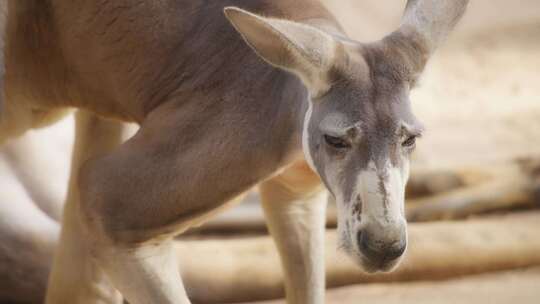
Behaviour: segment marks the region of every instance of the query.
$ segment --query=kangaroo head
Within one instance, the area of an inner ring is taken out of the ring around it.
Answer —
[[[338,208],[338,227],[342,247],[368,271],[387,271],[397,265],[406,248],[407,241],[406,222],[404,212],[404,194],[409,172],[410,156],[423,129],[412,111],[409,95],[430,56],[464,12],[467,2],[463,0],[451,1],[420,0],[408,2],[401,26],[394,32],[378,41],[370,43],[361,43],[327,32],[311,25],[284,20],[262,17],[240,9],[231,7],[225,9],[226,16],[254,51],[269,64],[292,73],[300,78],[310,93],[309,107],[305,115],[303,133],[303,148],[305,157],[313,169],[317,172],[336,201]]]

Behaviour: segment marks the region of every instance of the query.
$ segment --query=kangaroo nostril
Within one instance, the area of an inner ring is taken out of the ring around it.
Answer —
[[[369,238],[367,233],[362,233],[360,230],[357,235],[357,239],[359,248],[362,253],[367,257],[371,259],[375,259],[379,257],[380,256],[380,252],[376,250],[371,246]]]
[[[368,233],[362,233],[360,230],[357,234],[357,240],[359,249],[368,259],[373,260],[382,260],[388,261],[396,259],[401,256],[405,252],[406,248],[406,242],[400,241],[395,242],[390,245],[385,245],[382,243],[373,242],[370,238]]]
[[[391,246],[386,250],[385,251],[385,258],[388,260],[392,260],[402,256],[406,249],[406,243],[404,242],[395,242],[397,243]]]

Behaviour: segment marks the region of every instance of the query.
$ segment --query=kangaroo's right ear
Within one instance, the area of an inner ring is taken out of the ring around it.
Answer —
[[[235,7],[226,7],[224,11],[226,16],[248,44],[262,59],[275,66],[291,72],[298,75],[313,95],[318,95],[326,91],[329,85],[327,79],[328,71],[334,62],[338,49],[339,43],[328,34],[312,26],[290,21],[262,17]]]

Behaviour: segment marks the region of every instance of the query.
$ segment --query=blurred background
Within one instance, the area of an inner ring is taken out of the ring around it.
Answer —
[[[328,215],[327,268],[328,303],[540,303],[540,162],[540,2],[536,0],[471,0],[467,14],[447,42],[430,61],[418,88],[414,90],[411,97],[416,115],[425,125],[427,132],[419,142],[414,156],[411,179],[408,190],[407,215],[410,222],[411,240],[407,257],[395,273],[384,275],[366,275],[337,251],[333,231],[335,224],[335,210],[330,204]],[[66,190],[73,133],[73,119],[69,117],[51,128],[31,132],[0,149],[0,303],[40,303],[59,229],[58,222]],[[277,255],[267,234],[255,189],[243,203],[180,238],[178,248],[187,288],[195,303],[211,303],[273,301],[267,303],[284,303],[281,272]],[[363,41],[377,40],[397,27],[406,1],[346,0],[326,0],[325,4],[334,12],[351,38]]]

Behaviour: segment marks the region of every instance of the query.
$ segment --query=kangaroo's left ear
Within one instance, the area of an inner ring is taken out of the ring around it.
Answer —
[[[422,71],[427,61],[437,48],[445,39],[464,14],[469,1],[467,0],[408,0],[402,20],[401,26],[394,32],[383,39],[383,43],[387,49],[394,50],[390,53],[394,60],[400,60],[402,65],[407,69],[408,75],[412,80],[416,79]]]
[[[235,7],[226,7],[224,11],[226,16],[248,44],[262,58],[270,64],[293,73],[300,77],[312,94],[317,95],[328,89],[327,73],[335,60],[339,43],[328,34],[314,27],[300,23],[284,20],[262,17]]]

